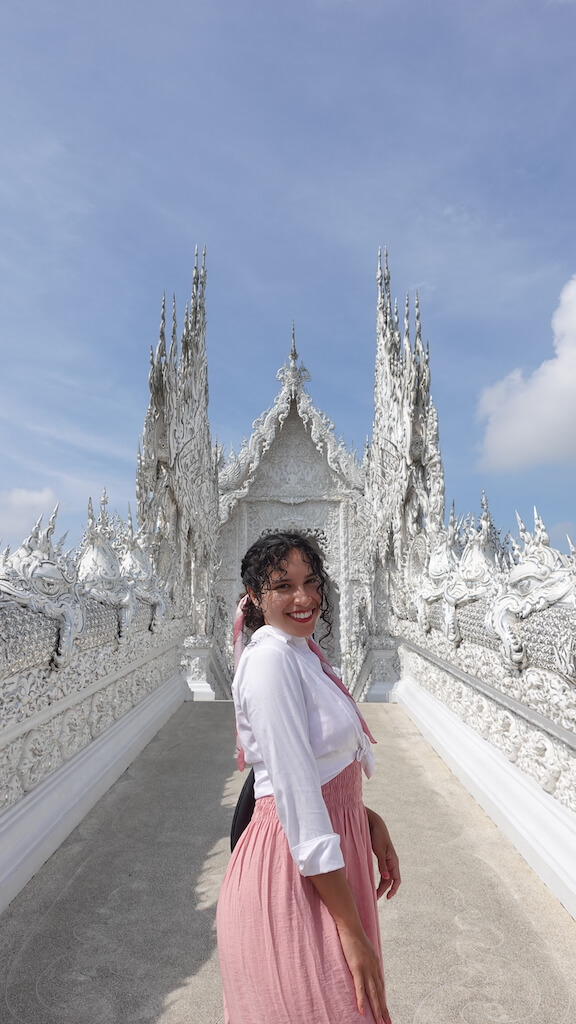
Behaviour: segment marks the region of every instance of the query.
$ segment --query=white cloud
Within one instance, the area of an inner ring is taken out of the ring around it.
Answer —
[[[6,491],[0,491],[0,537],[3,541],[2,548],[11,542],[13,547],[15,538],[19,538],[18,543],[28,535],[38,518],[43,515],[45,524],[53,511],[57,503],[56,495],[51,488],[46,487],[40,490],[16,488]]]
[[[576,461],[576,274],[562,290],[557,308],[552,318],[555,355],[550,359],[546,360],[527,378],[521,369],[515,369],[507,377],[484,389],[479,399],[478,410],[479,419],[487,421],[482,442],[479,469],[502,471],[556,463],[571,463]]]

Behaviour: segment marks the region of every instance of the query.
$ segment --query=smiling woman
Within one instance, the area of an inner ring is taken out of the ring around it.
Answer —
[[[325,624],[325,636],[330,634],[329,582],[318,551],[300,534],[273,534],[262,538],[248,550],[241,567],[246,592],[238,609],[253,636],[240,657],[233,688],[238,737],[244,761],[254,767],[255,814],[235,846],[219,898],[217,922],[226,1024],[252,1024],[269,1019],[281,1024],[307,1020],[320,1024],[351,1024],[360,1020],[390,1023],[385,993],[376,900],[385,892],[392,897],[400,883],[398,861],[384,821],[362,803],[361,765],[369,777],[373,768],[370,733],[354,702],[311,637],[319,619]],[[372,850],[378,859],[380,878],[376,887],[373,873]]]
[[[314,632],[319,618],[322,613],[329,633],[331,626],[327,613],[328,607],[326,592],[327,579],[319,555],[309,542],[297,534],[271,534],[249,549],[242,563],[242,577],[254,609],[248,612],[246,623],[249,628],[254,629],[266,622],[279,628],[292,635],[306,637]]]
[[[307,637],[313,633],[321,610],[322,598],[320,580],[311,568],[310,564],[297,548],[288,552],[285,562],[286,568],[275,570],[271,575],[269,590],[262,594],[259,602],[257,595],[248,587],[248,593],[253,602],[259,606],[266,622],[281,629],[291,635]]]

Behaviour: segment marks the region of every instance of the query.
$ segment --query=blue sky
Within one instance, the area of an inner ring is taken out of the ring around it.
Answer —
[[[405,292],[419,292],[424,339],[430,342],[433,398],[438,406],[448,502],[454,497],[458,512],[478,511],[484,487],[498,526],[514,529],[516,508],[530,526],[534,504],[560,546],[567,529],[576,541],[576,263],[575,0],[292,0],[288,5],[266,0],[103,0],[90,5],[71,0],[24,0],[4,6],[0,19],[0,289],[2,370],[0,382],[0,536],[13,546],[60,500],[59,528],[77,543],[89,500],[108,488],[111,509],[123,514],[134,497],[135,457],[147,406],[149,351],[157,342],[162,293],[176,294],[180,325],[190,289],[195,244],[207,246],[208,349],[212,437],[236,448],[279,389],[274,375],[289,353],[292,319],[300,355],[313,376],[308,391],[347,442],[361,451],[372,422],[377,249],[388,247],[393,290],[403,308]]]

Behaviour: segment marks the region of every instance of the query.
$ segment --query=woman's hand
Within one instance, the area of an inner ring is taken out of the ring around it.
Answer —
[[[354,982],[358,1010],[364,1016],[367,996],[375,1021],[379,1023],[391,1024],[391,1020],[386,1003],[385,986],[379,959],[372,945],[364,932],[349,931],[344,927],[337,927],[343,952]]]
[[[387,899],[392,898],[400,887],[401,881],[398,856],[393,845],[385,822],[378,814],[370,809],[366,808],[370,829],[372,849],[377,859],[380,873],[380,879],[376,894],[378,899],[387,892]]]
[[[359,1013],[365,1015],[366,997],[377,1023],[391,1024],[386,1002],[384,982],[380,960],[362,926],[355,901],[343,868],[332,871],[314,876],[308,876],[334,919],[345,959],[352,976]]]

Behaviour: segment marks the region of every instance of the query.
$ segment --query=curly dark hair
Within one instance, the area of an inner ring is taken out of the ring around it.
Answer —
[[[271,587],[271,573],[279,571],[286,571],[286,562],[289,552],[295,549],[300,551],[304,560],[309,564],[312,571],[318,578],[321,601],[320,617],[324,623],[325,629],[322,639],[326,639],[332,632],[331,608],[328,596],[329,579],[325,571],[320,553],[309,539],[298,533],[278,532],[262,536],[248,549],[241,563],[241,573],[244,586],[252,591],[259,601],[264,592]],[[249,600],[244,611],[244,619],[247,630],[253,631],[265,624],[261,609]]]

